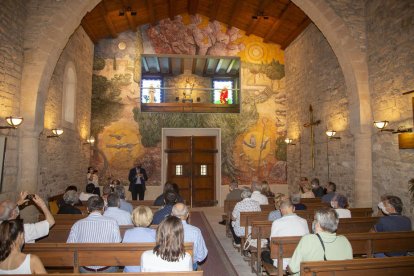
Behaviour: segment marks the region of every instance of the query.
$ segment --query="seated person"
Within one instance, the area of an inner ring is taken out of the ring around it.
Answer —
[[[114,190],[118,195],[120,199],[120,206],[119,208],[128,212],[131,214],[133,210],[133,207],[131,203],[130,203],[125,200],[125,190],[124,186],[120,185],[116,185],[114,188]]]
[[[344,195],[340,194],[336,194],[333,198],[331,202],[331,207],[334,208],[337,213],[339,218],[351,218],[351,213],[349,209],[345,209],[348,207],[348,201],[346,197]]]
[[[252,191],[253,191],[251,195],[251,199],[256,200],[261,205],[269,205],[268,200],[267,196],[266,196],[261,193],[262,187],[259,183],[253,182],[252,185]]]
[[[58,214],[82,214],[81,210],[73,206],[79,201],[79,197],[76,191],[72,190],[68,190],[70,191],[66,191],[63,197],[64,203],[60,205],[59,209],[57,213]]]
[[[379,218],[378,224],[375,224],[373,230],[376,232],[384,232],[407,231],[412,231],[411,220],[407,217],[402,215],[403,208],[403,204],[400,198],[396,196],[388,195],[385,200],[384,205],[385,213],[389,214]],[[376,257],[386,257],[403,256],[407,254],[407,252],[388,252],[384,253],[377,253],[373,255]]]
[[[285,194],[281,193],[277,193],[275,196],[275,210],[270,212],[268,218],[269,221],[273,221],[282,217],[282,215],[280,209],[280,204],[281,204],[283,200],[287,199],[287,197]]]
[[[294,205],[296,211],[297,210],[305,210],[308,208],[305,205],[300,202],[301,200],[301,195],[298,193],[296,193],[291,195],[291,200]]]
[[[270,197],[274,197],[275,195],[270,189],[270,187],[267,181],[263,180],[265,181],[262,181],[261,185],[262,189],[261,187],[261,193],[267,197],[269,198]]]
[[[322,198],[325,193],[325,190],[320,185],[319,179],[317,178],[315,178],[311,180],[312,192],[314,193],[314,197],[317,198]]]
[[[154,206],[163,206],[166,192],[170,191],[174,191],[176,193],[177,197],[177,202],[178,202],[182,203],[183,201],[182,197],[179,194],[179,189],[177,184],[169,181],[167,181],[164,186],[164,188],[163,193],[156,198],[154,202]]]
[[[307,182],[301,182],[301,188],[302,192],[301,194],[301,198],[315,198],[315,196],[313,192],[312,191],[312,187],[310,183],[306,181]]]
[[[255,211],[260,212],[261,210],[259,202],[250,198],[252,194],[250,190],[245,189],[241,196],[242,200],[236,204],[233,210],[232,215],[232,222],[230,225],[230,230],[233,236],[234,241],[233,246],[240,247],[241,237],[245,235],[245,227],[240,227],[240,212],[253,212]]]
[[[12,220],[18,218],[20,213],[20,206],[27,206],[28,202],[33,202],[43,213],[45,217],[45,220],[35,223],[24,223],[24,237],[26,243],[34,243],[36,239],[49,235],[49,229],[56,223],[53,216],[48,208],[42,198],[35,194],[30,196],[30,201],[28,198],[28,194],[26,191],[20,193],[20,197],[17,203],[10,200],[6,200],[0,203],[0,221],[8,220]]]
[[[108,204],[107,199],[109,195],[110,194],[114,192],[114,189],[110,186],[112,185],[108,184],[104,186],[102,192],[102,199],[104,200],[104,204],[105,210]]]
[[[233,180],[229,185],[229,192],[226,197],[226,200],[241,200],[241,194],[243,190],[238,188],[238,182],[235,180]]]
[[[87,201],[90,197],[95,196],[97,195],[93,193],[95,189],[95,188],[94,184],[90,183],[88,184],[87,184],[85,189],[86,193],[82,192],[81,193],[79,196],[79,199],[82,201]]]
[[[118,225],[130,225],[132,224],[131,215],[130,213],[126,211],[119,208],[120,204],[120,200],[118,194],[116,193],[112,193],[108,195],[107,200],[107,208],[102,216],[112,218],[117,221]]]
[[[72,191],[70,190],[77,192],[77,187],[73,185],[68,186],[65,190],[65,194],[68,191]],[[64,200],[63,197],[57,201],[58,208],[61,208],[59,207],[66,202]],[[80,206],[82,206],[82,202],[78,199],[78,202],[75,203],[75,205]]]
[[[135,227],[133,229],[129,229],[125,232],[124,237],[122,243],[132,243],[151,242],[155,242],[156,233],[155,230],[149,227],[153,219],[153,214],[150,208],[146,206],[138,206],[133,210],[132,215],[132,221]],[[141,266],[125,266],[124,272],[141,272]]]
[[[5,220],[0,225],[0,246],[1,250],[0,257],[0,274],[45,274],[47,273],[40,259],[35,255],[21,253],[24,243],[24,230],[23,221],[19,219],[14,219],[12,220]]]
[[[173,191],[167,191],[167,192],[164,199],[165,204],[164,207],[163,207],[154,214],[153,220],[152,224],[158,224],[166,217],[170,215],[171,215],[172,209],[177,199],[177,194]]]
[[[327,187],[326,189],[326,193],[321,199],[322,202],[326,203],[330,203],[334,196],[335,196],[336,188],[336,184],[332,182],[329,182]]]
[[[296,248],[287,268],[291,274],[299,275],[301,262],[310,261],[337,260],[344,260],[353,259],[353,253],[351,245],[347,238],[344,236],[339,236],[335,233],[337,229],[339,221],[337,213],[332,208],[323,208],[315,211],[315,218],[312,224],[312,230],[314,234],[309,234],[302,237]]]
[[[144,251],[141,257],[141,271],[144,272],[180,271],[192,271],[192,258],[189,253],[185,252],[184,243],[184,229],[180,219],[174,216],[170,216],[161,222],[156,231],[156,244],[153,250]]]

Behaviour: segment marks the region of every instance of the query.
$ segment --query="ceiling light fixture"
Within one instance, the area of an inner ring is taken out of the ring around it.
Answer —
[[[295,143],[293,143],[293,139],[286,137],[288,138],[285,138],[284,142],[288,145],[295,145]]]

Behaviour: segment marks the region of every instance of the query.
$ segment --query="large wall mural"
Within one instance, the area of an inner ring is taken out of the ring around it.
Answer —
[[[237,179],[243,184],[248,184],[252,181],[267,180],[270,184],[286,183],[286,146],[283,141],[286,131],[286,112],[284,78],[283,52],[278,45],[263,43],[261,38],[244,35],[243,31],[236,28],[228,28],[217,21],[211,22],[206,18],[199,15],[192,16],[184,14],[172,20],[166,19],[153,26],[145,25],[135,32],[127,32],[120,34],[118,38],[101,40],[95,48],[92,106],[92,133],[96,138],[92,159],[93,164],[98,167],[103,178],[113,176],[127,182],[128,172],[136,160],[140,160],[146,168],[150,178],[149,185],[160,185],[161,177],[161,128],[221,128],[222,138],[222,184],[227,184],[233,179]],[[184,54],[197,55],[240,56],[242,62],[241,69],[241,114],[193,114],[171,113],[146,113],[140,111],[140,81],[141,73],[140,54]]]

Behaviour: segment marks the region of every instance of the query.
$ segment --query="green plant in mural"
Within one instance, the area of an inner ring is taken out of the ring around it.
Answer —
[[[282,161],[286,161],[287,159],[287,145],[284,141],[284,138],[282,137],[278,137],[276,141],[276,146],[275,155],[277,159],[278,160]]]
[[[106,77],[93,74],[92,83],[92,93],[91,116],[91,133],[96,137],[102,131],[104,127],[108,125],[112,122],[117,120],[121,113],[123,106],[120,95],[121,93],[120,84],[117,79],[108,80]]]
[[[104,69],[106,62],[105,64],[105,59],[104,59],[100,57],[96,56],[94,57],[93,66],[93,70],[95,70],[99,71],[103,69]]]
[[[242,63],[242,66],[248,69],[249,69],[250,73],[254,75],[258,74],[262,74],[266,75],[269,79],[274,80],[278,80],[282,79],[285,75],[284,65],[279,63],[279,61],[273,60],[271,61],[273,62],[266,64],[257,64],[245,62]]]

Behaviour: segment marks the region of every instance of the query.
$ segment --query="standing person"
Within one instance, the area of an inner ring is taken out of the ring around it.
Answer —
[[[130,170],[128,179],[130,183],[129,188],[130,193],[131,192],[132,196],[132,200],[137,200],[137,196],[139,195],[139,200],[144,200],[145,190],[146,190],[145,183],[148,179],[146,172],[146,170],[142,167],[141,163],[137,162],[136,166]]]
[[[93,167],[88,167],[87,180],[87,184],[91,183],[94,184],[94,189],[93,193],[100,196],[99,179],[98,174],[98,170]]]
[[[24,244],[24,228],[22,220],[16,218],[15,220],[3,221],[0,226],[0,274],[45,274],[47,273],[40,259],[35,255],[21,253],[21,250]]]
[[[170,216],[161,222],[156,231],[156,244],[153,250],[144,251],[141,257],[141,271],[144,272],[180,271],[192,271],[192,258],[189,253],[185,252],[184,243],[184,232],[183,225],[178,217]]]

